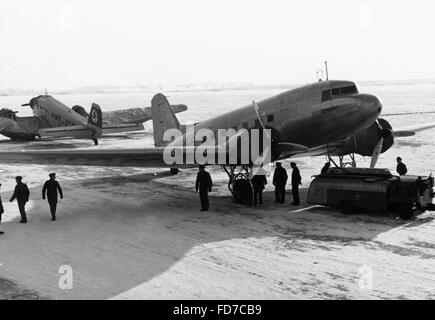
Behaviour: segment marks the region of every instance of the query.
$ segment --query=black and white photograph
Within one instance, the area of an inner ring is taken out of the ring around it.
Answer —
[[[224,319],[228,316],[259,318],[265,316],[267,301],[322,300],[435,300],[435,2],[429,1],[352,0],[306,1],[272,0],[147,0],[1,0],[0,13],[0,300],[113,300],[172,301],[173,306],[160,311],[165,315]]]

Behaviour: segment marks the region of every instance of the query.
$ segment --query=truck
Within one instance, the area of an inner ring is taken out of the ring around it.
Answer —
[[[315,176],[309,187],[307,198],[307,203],[315,205],[322,205],[341,210],[345,214],[360,212],[390,212],[398,215],[404,219],[410,219],[415,215],[427,211],[435,211],[435,206],[432,201],[435,195],[434,184],[434,178],[431,173],[429,176],[421,176],[409,175],[401,176],[393,175],[388,169],[356,168],[338,168],[331,168],[324,174]]]

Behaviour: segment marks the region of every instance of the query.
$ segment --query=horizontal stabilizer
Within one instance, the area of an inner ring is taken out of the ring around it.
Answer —
[[[86,126],[82,125],[78,125],[74,126],[61,127],[51,128],[47,128],[38,130],[38,133],[41,138],[88,138],[92,136],[93,130]]]
[[[107,134],[118,133],[131,132],[144,130],[144,127],[142,123],[111,123],[109,124],[103,124],[103,135]]]

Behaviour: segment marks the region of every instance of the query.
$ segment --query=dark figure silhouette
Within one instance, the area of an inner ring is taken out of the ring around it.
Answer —
[[[301,185],[301,177],[300,172],[295,163],[292,162],[291,164],[292,170],[293,168],[292,175],[292,180],[291,182],[292,186],[292,190],[293,200],[292,204],[296,206],[300,205],[299,192],[299,185]]]
[[[401,176],[406,175],[408,171],[406,165],[402,162],[402,158],[401,157],[397,157],[397,166],[396,170],[399,175]]]
[[[27,218],[25,210],[25,206],[26,204],[29,200],[30,192],[26,184],[22,183],[22,177],[20,176],[15,177],[17,184],[15,188],[14,192],[9,202],[13,202],[16,198],[21,217],[20,223],[27,223]]]
[[[196,184],[195,188],[197,193],[199,191],[200,198],[201,204],[201,211],[208,211],[209,207],[209,204],[208,193],[212,191],[212,180],[210,174],[206,171],[204,166],[199,166],[199,171],[197,175]]]
[[[62,200],[63,198],[63,193],[59,183],[55,180],[56,178],[56,174],[54,173],[49,174],[50,180],[46,181],[43,187],[42,192],[42,198],[45,200],[47,193],[48,202],[50,207],[50,211],[52,216],[52,221],[56,221],[56,213],[58,201],[58,192]]]
[[[288,176],[285,168],[283,168],[281,163],[277,161],[276,166],[276,168],[274,172],[273,180],[273,184],[275,187],[275,202],[280,203],[284,203],[285,201],[285,191],[286,185],[288,178]]]
[[[0,197],[0,224],[1,226],[2,217],[3,212],[4,214],[4,210],[1,199],[1,194]],[[4,232],[0,231],[0,235],[4,234]],[[0,183],[0,187],[1,189],[1,185]]]
[[[256,206],[258,200],[259,204],[263,204],[262,194],[266,184],[267,184],[267,180],[265,175],[260,172],[259,173],[253,176],[251,180],[251,182],[253,189],[253,205]]]
[[[324,175],[322,174],[326,174],[330,167],[331,166],[329,162],[327,162],[321,170],[321,174]]]

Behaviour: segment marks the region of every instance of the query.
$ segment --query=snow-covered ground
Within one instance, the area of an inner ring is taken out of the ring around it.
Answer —
[[[435,223],[433,214],[424,214],[414,221],[407,222],[387,216],[369,216],[365,215],[345,216],[327,208],[303,206],[297,209],[284,205],[274,205],[272,192],[267,192],[264,205],[257,209],[235,205],[225,191],[225,178],[216,172],[217,191],[212,194],[210,212],[199,212],[199,197],[193,192],[194,172],[188,170],[175,177],[157,169],[132,171],[121,177],[116,177],[117,169],[108,169],[104,174],[83,170],[81,180],[64,179],[65,199],[60,204],[57,222],[50,222],[47,203],[40,199],[40,186],[34,186],[28,212],[30,223],[26,225],[18,224],[18,211],[15,204],[5,203],[6,215],[2,229],[7,233],[0,238],[0,278],[9,280],[0,280],[0,297],[24,289],[31,299],[37,294],[42,298],[65,299],[231,299],[372,298],[435,298]],[[61,278],[60,266],[71,266],[73,273],[73,290],[61,290],[58,283]],[[36,168],[27,168],[44,180],[44,173]],[[68,173],[58,169],[59,177],[68,177]],[[3,192],[4,203],[11,192]]]
[[[195,170],[183,170],[178,176],[170,176],[160,169],[73,167],[73,166],[20,165],[0,165],[1,195],[6,212],[0,230],[7,232],[0,237],[0,298],[39,298],[51,299],[302,299],[302,298],[324,298],[378,299],[380,298],[435,299],[435,213],[425,213],[413,221],[402,221],[389,216],[363,215],[345,216],[329,208],[311,207],[304,202],[297,210],[289,205],[290,193],[286,205],[274,205],[270,183],[266,191],[265,204],[257,209],[234,204],[226,188],[227,179],[219,168],[210,168],[215,185],[211,196],[211,210],[205,213],[199,211],[199,197],[194,193]],[[170,98],[171,103],[187,103],[189,111],[179,115],[182,120],[198,121],[273,94],[270,92],[175,93]],[[378,167],[394,170],[396,156],[402,156],[411,174],[426,175],[435,168],[433,131],[398,141],[388,152],[381,155]],[[384,102],[384,112],[434,111],[435,97],[433,87],[373,87],[368,92],[379,93]],[[0,142],[1,150],[91,147],[93,148],[116,147],[116,148],[153,145],[149,122],[146,134],[131,134],[125,139],[100,140],[100,146],[95,147],[89,141],[56,141],[23,144]],[[48,204],[41,199],[41,188],[49,173],[56,172],[65,191],[65,199],[59,203],[58,221],[51,223]],[[70,104],[102,101],[102,107],[111,102],[114,108],[148,105],[150,97],[107,95],[102,97],[68,96],[58,98]],[[19,224],[17,204],[7,202],[14,187],[14,176],[20,174],[31,189],[31,200],[28,206],[29,225]],[[318,173],[324,162],[324,157],[296,159],[303,175],[302,199],[304,200],[311,175]],[[390,120],[394,127],[435,120],[433,115],[394,116]],[[65,275],[62,266],[71,266],[73,289],[62,290],[59,285]],[[7,97],[0,101],[1,106],[15,106],[27,101],[28,97]],[[370,159],[358,157],[359,166],[368,166]]]

